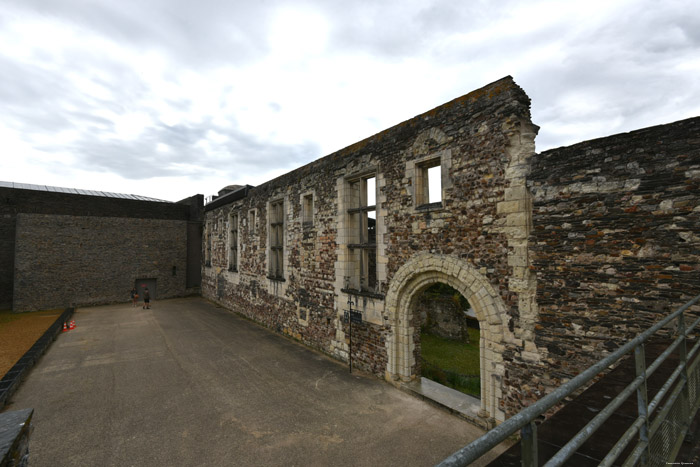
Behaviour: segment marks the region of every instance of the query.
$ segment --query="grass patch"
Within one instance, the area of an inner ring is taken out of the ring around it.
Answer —
[[[430,363],[444,369],[463,374],[476,375],[480,374],[479,341],[479,330],[468,328],[470,343],[466,344],[425,333],[421,333],[421,346],[423,358]]]
[[[480,396],[480,379],[479,330],[468,328],[470,343],[466,344],[425,333],[421,333],[422,376],[470,395]]]

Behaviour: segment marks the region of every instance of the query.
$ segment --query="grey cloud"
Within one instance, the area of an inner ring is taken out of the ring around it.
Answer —
[[[240,172],[257,173],[276,168],[291,169],[315,159],[321,155],[319,147],[312,143],[290,145],[272,144],[258,140],[253,136],[232,128],[217,128],[208,121],[197,126],[179,125],[175,126],[157,125],[148,129],[135,140],[106,140],[86,136],[70,148],[74,155],[78,160],[78,165],[106,172],[115,173],[127,179],[147,179],[152,177],[175,176],[187,176],[192,179],[202,178],[214,171],[240,176]],[[215,146],[219,151],[208,152],[197,146],[199,142],[205,140],[207,133],[212,129],[229,137],[230,141],[222,147]],[[167,144],[171,150],[165,154],[159,152],[157,148],[159,143]],[[187,167],[180,166],[187,163]]]
[[[93,30],[120,43],[126,43],[138,47],[157,47],[181,63],[202,64],[226,62],[232,64],[253,60],[263,52],[263,38],[259,22],[264,18],[267,7],[261,2],[231,2],[211,0],[194,2],[157,0],[147,2],[127,1],[114,2],[110,1],[53,0],[49,2],[30,0],[21,4],[21,8],[46,16],[52,16],[81,27]]]

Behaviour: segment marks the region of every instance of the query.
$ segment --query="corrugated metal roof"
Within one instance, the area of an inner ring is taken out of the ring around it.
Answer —
[[[144,201],[172,203],[169,201],[138,195],[106,192],[73,188],[57,187],[53,186],[37,185],[12,182],[0,181],[0,187],[41,191],[45,191],[63,193],[76,194],[88,196],[95,196],[113,198],[118,198]]]

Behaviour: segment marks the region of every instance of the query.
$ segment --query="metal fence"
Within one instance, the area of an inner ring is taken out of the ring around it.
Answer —
[[[687,350],[688,339],[694,330],[700,329],[700,318],[695,319],[690,325],[686,325],[687,310],[700,300],[699,295],[650,328],[551,393],[507,420],[475,441],[456,452],[441,462],[439,466],[466,466],[478,459],[500,443],[520,430],[521,434],[522,465],[526,467],[537,466],[541,464],[537,451],[537,418],[630,353],[634,353],[636,376],[619,394],[543,465],[548,466],[562,466],[630,396],[636,393],[638,415],[599,465],[609,466],[616,462],[626,466],[643,465],[665,465],[675,459],[691,421],[700,406],[700,339],[697,339],[691,350]],[[676,332],[673,341],[651,365],[646,365],[644,345],[658,331],[670,324],[675,325]],[[679,362],[672,374],[650,402],[647,397],[647,378],[657,370],[674,351],[678,356]],[[618,458],[628,446],[632,446],[631,453],[622,462]]]

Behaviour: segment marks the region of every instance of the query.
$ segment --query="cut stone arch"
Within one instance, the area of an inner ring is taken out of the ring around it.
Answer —
[[[481,411],[480,416],[501,422],[506,418],[499,406],[499,400],[502,396],[501,383],[504,374],[503,357],[504,332],[506,321],[506,308],[500,296],[486,278],[467,262],[456,257],[426,253],[420,253],[401,266],[392,279],[386,297],[387,320],[392,328],[386,344],[388,357],[386,376],[388,380],[410,381],[417,377],[414,353],[415,347],[413,336],[416,331],[411,325],[411,317],[415,299],[427,288],[436,283],[444,283],[455,289],[465,297],[474,310],[480,325]]]
[[[414,156],[421,156],[434,151],[436,146],[437,147],[441,146],[449,141],[449,137],[444,132],[438,128],[433,127],[423,131],[416,137],[414,142],[411,147],[411,151]]]

